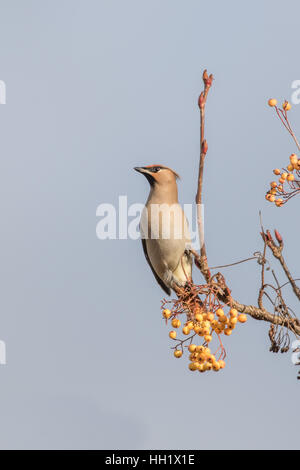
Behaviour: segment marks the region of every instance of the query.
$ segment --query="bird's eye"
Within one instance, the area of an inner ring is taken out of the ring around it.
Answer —
[[[151,172],[155,173],[159,171],[160,169],[161,171],[161,167],[153,167],[151,170]]]

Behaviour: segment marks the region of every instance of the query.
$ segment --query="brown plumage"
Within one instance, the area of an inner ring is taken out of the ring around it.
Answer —
[[[150,185],[150,192],[142,215],[140,224],[143,248],[145,256],[157,281],[165,292],[170,295],[172,289],[185,286],[192,276],[192,257],[189,251],[191,243],[187,220],[178,201],[178,193],[176,180],[180,177],[175,171],[162,165],[152,165],[144,167],[136,167],[135,170],[145,175]]]

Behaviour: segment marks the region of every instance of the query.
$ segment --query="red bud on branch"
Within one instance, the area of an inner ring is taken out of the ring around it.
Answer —
[[[201,153],[205,155],[206,155],[208,149],[208,145],[206,140],[204,140],[202,144],[202,146]]]
[[[208,76],[207,71],[208,70],[204,70],[203,74],[203,78],[202,76],[205,86],[205,88],[209,88],[212,84],[213,79],[213,75],[212,74]]]
[[[273,242],[273,239],[269,230],[268,229],[266,233],[267,239],[271,242]]]
[[[284,243],[283,242],[282,236],[280,234],[277,230],[274,230],[275,236],[277,240],[279,243],[280,244]]]
[[[204,95],[202,91],[201,93],[198,100],[198,105],[200,109],[204,107]]]
[[[208,87],[210,87],[212,85],[213,79],[213,75],[211,74],[208,79],[206,85]]]

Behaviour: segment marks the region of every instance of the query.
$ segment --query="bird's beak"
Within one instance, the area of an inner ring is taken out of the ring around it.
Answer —
[[[134,170],[140,173],[144,173],[142,174],[148,173],[146,169],[142,167],[134,167]]]

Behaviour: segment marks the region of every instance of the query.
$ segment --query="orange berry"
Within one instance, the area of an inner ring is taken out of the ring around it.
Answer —
[[[277,187],[277,183],[274,181],[270,183],[271,188],[276,188]]]
[[[174,351],[174,355],[177,359],[178,358],[182,357],[183,353],[181,350],[176,350]]]
[[[289,164],[287,167],[287,168],[289,171],[293,171],[294,168],[292,164]]]
[[[224,334],[227,336],[231,335],[232,333],[232,329],[231,328],[227,328],[224,330]]]
[[[193,321],[189,321],[186,325],[190,330],[193,329],[194,325]]]
[[[192,371],[196,371],[198,368],[198,367],[197,363],[193,362],[192,361],[189,365],[189,369]]]
[[[282,106],[285,111],[287,111],[291,109],[291,104],[287,101],[285,101]]]
[[[172,330],[171,332],[170,330],[169,336],[171,339],[175,339],[177,335],[176,331]]]
[[[281,178],[285,180],[287,178],[288,174],[288,173],[285,172],[281,174]]]
[[[194,328],[194,332],[197,334],[199,334],[199,332],[203,329],[198,325],[197,324]]]
[[[238,312],[237,309],[233,308],[231,308],[230,311],[230,313],[229,311],[231,317],[236,317],[238,316]]]
[[[219,371],[220,369],[220,364],[217,362],[216,362],[212,365],[212,369],[215,371]]]
[[[188,347],[189,352],[194,353],[196,350],[197,346],[194,344],[190,344]]]
[[[238,317],[238,321],[241,323],[245,323],[247,320],[247,316],[244,314],[240,314]]]
[[[218,362],[220,366],[220,367],[222,370],[225,366],[225,361],[223,360],[219,360]]]
[[[232,317],[230,320],[230,325],[235,325],[236,324],[238,320],[237,317]]]
[[[293,174],[289,174],[287,177],[287,180],[290,181],[294,181],[295,178]]]
[[[207,343],[211,342],[212,338],[212,336],[210,335],[205,335],[204,338]]]
[[[273,170],[273,173],[278,176],[278,174],[279,176],[281,172],[280,169],[277,168]]]
[[[277,207],[281,207],[283,203],[283,199],[279,198],[275,201],[275,203]]]
[[[277,100],[275,99],[269,99],[268,102],[269,106],[272,107],[276,106],[277,102]]]
[[[190,333],[190,329],[186,326],[182,329],[182,331],[184,335],[188,335]]]
[[[282,185],[285,181],[285,179],[281,177],[279,180],[279,181]]]
[[[216,315],[219,317],[224,315],[224,313],[223,309],[219,308],[216,310]]]
[[[180,320],[176,318],[174,318],[171,323],[174,328],[179,328],[181,324]]]

